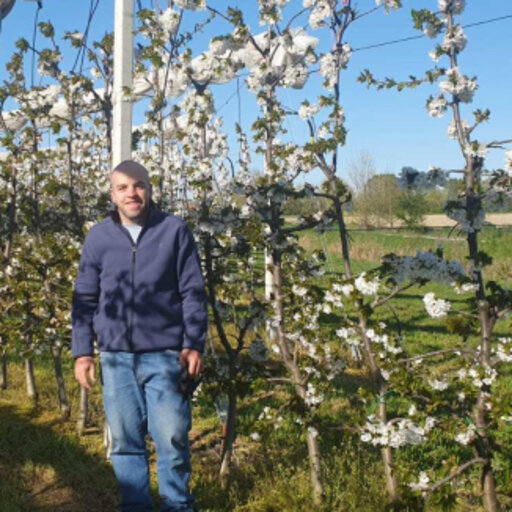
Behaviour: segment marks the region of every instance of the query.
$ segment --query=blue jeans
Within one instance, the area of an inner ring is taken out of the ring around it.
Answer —
[[[179,351],[171,350],[135,354],[126,352],[101,352],[100,357],[103,388],[103,399],[107,421],[112,435],[112,464],[120,487],[122,512],[154,511],[149,492],[149,472],[145,440],[145,436],[148,431],[156,445],[159,489],[163,511],[181,511],[192,512],[194,499],[187,489],[190,473],[190,457],[188,435],[191,424],[190,404],[188,399],[184,399],[177,388],[180,376]]]

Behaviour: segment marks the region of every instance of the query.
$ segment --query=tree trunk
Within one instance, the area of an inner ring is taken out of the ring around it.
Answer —
[[[34,370],[33,361],[29,358],[25,358],[24,363],[25,361],[25,372],[26,384],[27,396],[32,399],[37,406],[38,397],[37,388],[34,374]]]
[[[324,492],[321,480],[320,456],[316,432],[307,431],[307,440],[308,454],[310,466],[310,476],[313,489],[313,500],[315,505],[319,505],[323,502]]]
[[[484,507],[486,512],[499,512],[499,504],[497,500],[495,481],[492,468],[490,461],[489,463],[485,465],[482,472],[483,484],[483,497]]]
[[[274,249],[273,254],[274,285],[275,295],[273,303],[274,307],[274,313],[277,325],[276,330],[277,338],[280,348],[282,358],[286,368],[290,373],[295,384],[295,392],[303,401],[306,395],[299,368],[296,362],[288,349],[284,327],[284,314],[282,284],[282,275],[281,256],[278,250]],[[316,505],[320,504],[324,496],[324,490],[321,481],[321,473],[319,449],[315,433],[307,431],[307,439],[308,455],[310,467],[310,475],[313,492],[313,500]]]
[[[335,177],[334,176],[330,179],[331,185],[331,191],[335,196],[335,208],[338,227],[342,252],[342,256],[344,264],[345,271],[346,277],[351,277],[352,275],[348,240],[348,236],[344,219],[342,205],[340,200],[337,194]]]
[[[476,450],[479,456],[487,461],[483,466],[481,479],[482,483],[483,497],[483,503],[486,512],[497,512],[499,508],[496,491],[496,486],[492,466],[492,449],[487,432],[487,419],[486,404],[491,394],[490,386],[486,385],[480,389],[478,399],[473,412],[476,426],[479,433],[479,440],[476,444]],[[481,349],[480,356],[482,365],[490,368],[491,362],[491,347],[492,325],[489,308],[489,304],[487,300],[480,300],[478,305],[481,329]]]
[[[1,358],[1,362],[0,385],[1,389],[6,390],[8,387],[8,383],[7,362],[7,358],[6,354],[2,354]]]
[[[54,343],[52,346],[52,355],[54,367],[54,371],[56,380],[57,388],[57,393],[59,405],[60,410],[64,419],[69,419],[70,415],[70,408],[67,396],[64,377],[62,367],[62,360],[61,356],[62,352],[62,349]]]
[[[81,387],[80,388],[79,415],[78,414],[77,426],[76,424],[78,436],[83,436],[84,432],[87,423],[88,415],[88,392],[85,388]]]
[[[234,443],[236,436],[237,397],[236,391],[232,388],[229,392],[228,411],[225,427],[225,432],[223,444],[221,466],[219,475],[220,477],[222,487],[226,490],[229,486],[231,473],[231,466]]]
[[[369,367],[369,372],[376,390],[378,390],[379,399],[378,418],[383,424],[387,424],[387,408],[385,400],[385,385],[373,353],[370,341],[366,335],[367,327],[367,321],[364,315],[359,315],[359,323],[360,331],[363,341],[363,348],[367,363]],[[386,482],[387,491],[391,502],[396,502],[399,498],[396,478],[394,473],[392,452],[390,446],[384,446],[381,450],[381,454]]]
[[[390,446],[385,446],[381,449],[381,453],[386,481],[387,492],[392,502],[396,502],[399,498],[397,488],[397,481],[394,473],[392,452]],[[387,423],[387,410],[383,395],[381,396],[379,406],[379,418],[383,423]]]

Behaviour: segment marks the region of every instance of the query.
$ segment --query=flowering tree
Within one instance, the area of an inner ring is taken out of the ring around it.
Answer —
[[[431,483],[431,479],[441,468],[435,467],[421,473],[419,482],[412,485],[413,489],[424,493],[446,489],[448,485],[475,465],[480,465],[484,510],[492,511],[499,510],[495,474],[493,467],[497,455],[495,439],[508,417],[509,411],[496,395],[500,370],[505,362],[510,362],[510,350],[507,339],[497,337],[494,333],[495,325],[510,311],[510,292],[494,281],[484,283],[483,268],[493,260],[479,248],[478,238],[485,216],[482,205],[483,200],[490,195],[508,190],[510,181],[507,172],[499,170],[487,174],[484,168],[484,159],[490,148],[504,148],[512,140],[484,142],[472,138],[474,130],[491,116],[489,110],[476,109],[473,113],[475,122],[471,125],[462,118],[462,106],[472,102],[477,86],[476,78],[465,76],[458,67],[458,56],[466,46],[467,38],[456,18],[464,10],[465,0],[439,0],[439,13],[424,9],[412,12],[415,26],[431,37],[443,36],[442,40],[429,55],[437,62],[441,58],[449,60],[447,69],[436,68],[427,72],[423,79],[415,79],[411,82],[378,81],[367,71],[361,77],[361,81],[380,88],[396,86],[400,89],[423,82],[435,83],[439,80],[440,94],[427,99],[427,110],[431,116],[440,117],[450,109],[452,118],[447,134],[459,144],[464,163],[464,188],[457,199],[448,202],[445,207],[446,214],[457,221],[459,229],[466,235],[468,254],[468,269],[457,263],[444,263],[441,259],[436,263],[433,255],[427,259],[388,258],[386,263],[395,270],[398,282],[408,279],[440,280],[454,283],[457,292],[467,294],[467,310],[456,313],[449,302],[428,292],[424,299],[425,307],[430,316],[437,318],[448,317],[448,328],[461,335],[464,342],[470,334],[480,338],[477,347],[471,349],[463,342],[460,346],[420,355],[412,360],[417,363],[432,357],[449,358],[444,363],[449,365],[443,379],[427,378],[430,388],[445,393],[442,407],[433,408],[438,415],[437,421],[454,434],[455,442],[472,447],[474,458],[468,458],[470,452],[466,451],[460,463],[456,459],[447,476],[445,467],[443,478]],[[422,275],[415,268],[420,261],[435,271]],[[510,169],[510,150],[506,154],[506,166]]]
[[[246,46],[241,56],[249,74],[247,81],[249,90],[255,94],[261,110],[260,116],[253,125],[253,138],[257,145],[256,151],[263,155],[265,173],[248,181],[234,177],[243,186],[247,201],[245,208],[248,215],[255,216],[263,225],[264,244],[267,251],[266,271],[272,272],[273,286],[268,301],[272,314],[271,326],[275,334],[274,351],[281,361],[286,373],[286,377],[276,377],[272,382],[282,383],[298,401],[297,409],[293,409],[299,424],[303,426],[308,452],[314,500],[320,502],[324,493],[321,475],[321,457],[318,442],[316,410],[324,398],[318,385],[326,374],[335,374],[341,367],[327,348],[320,342],[318,330],[322,303],[322,291],[312,280],[323,273],[323,254],[308,258],[298,246],[296,232],[314,227],[323,228],[333,219],[333,211],[320,212],[315,216],[301,218],[298,225],[285,227],[283,216],[283,205],[286,199],[314,194],[314,187],[297,187],[293,185],[297,178],[313,168],[314,161],[303,147],[280,140],[286,113],[278,100],[278,89],[285,87],[302,88],[308,77],[307,65],[316,60],[314,51],[318,42],[302,29],[292,28],[291,24],[296,16],[282,28],[282,7],[288,2],[273,2],[261,1],[260,5],[260,22],[267,29],[259,35],[252,35],[240,11],[233,11],[233,20],[236,24],[235,33]],[[271,411],[265,410],[260,420],[275,419]]]
[[[2,100],[15,100],[19,108],[13,113],[2,114],[2,144],[9,152],[4,168],[9,200],[6,245],[3,252],[9,263],[5,268],[3,276],[8,283],[4,290],[5,305],[10,314],[5,323],[6,331],[5,337],[10,339],[12,348],[19,346],[16,333],[24,333],[24,347],[21,354],[25,357],[29,395],[37,395],[33,371],[33,357],[48,350],[52,355],[57,383],[57,392],[60,408],[64,416],[69,416],[69,406],[63,376],[61,358],[63,348],[69,344],[69,296],[73,273],[67,270],[76,267],[77,252],[82,238],[85,223],[96,216],[106,203],[105,197],[97,193],[97,187],[105,184],[103,137],[99,135],[89,114],[99,110],[89,81],[83,77],[62,72],[59,67],[60,50],[55,40],[53,28],[49,22],[40,23],[40,30],[50,43],[50,48],[39,51],[38,71],[42,77],[48,77],[53,82],[48,86],[28,87],[24,76],[25,58],[31,47],[24,38],[17,42],[18,51],[13,57],[8,67],[12,80],[3,84]],[[45,148],[42,143],[42,137],[45,132],[57,142],[53,147]],[[63,39],[75,41],[68,33]]]
[[[248,351],[253,360],[251,365],[242,357],[264,312],[255,291],[260,279],[251,250],[257,245],[258,227],[253,220],[242,217],[237,199],[241,193],[239,184],[229,177],[236,171],[239,179],[248,174],[247,151],[243,151],[237,166],[228,159],[227,137],[222,130],[222,120],[216,116],[212,86],[231,80],[243,64],[233,53],[242,48],[237,37],[218,37],[211,41],[208,50],[193,58],[185,44],[216,15],[229,20],[227,15],[211,9],[208,17],[191,32],[181,30],[181,21],[186,14],[184,9],[205,10],[204,3],[178,5],[180,11],[170,7],[157,15],[149,10],[139,12],[142,34],[148,38],[148,45],[141,47],[138,66],[139,80],[144,80],[148,73],[146,62],[155,67],[150,90],[151,100],[144,125],[137,128],[138,154],[150,170],[158,201],[179,214],[191,225],[196,236],[203,261],[208,295],[217,341],[209,347],[211,353],[207,361],[204,389],[211,392],[219,404],[226,397],[220,477],[224,486],[229,483],[232,456],[236,434],[237,401],[247,392],[250,382],[258,372],[257,362],[264,360],[265,349],[260,340],[253,341]],[[134,90],[141,87],[136,80]]]

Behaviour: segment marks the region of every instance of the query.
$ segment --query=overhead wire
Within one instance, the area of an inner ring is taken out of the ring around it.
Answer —
[[[85,60],[86,48],[88,36],[93,19],[97,9],[99,5],[100,0],[90,0],[89,12],[87,22],[82,39],[82,43],[75,59],[72,69],[73,74],[80,60],[80,74],[82,74]]]
[[[38,23],[39,13],[42,8],[41,2],[37,2],[37,7],[34,19],[33,33],[32,38],[32,50],[31,73],[31,87],[35,86],[34,85],[35,66],[35,62],[36,48],[35,49],[37,34],[37,29]]]
[[[352,53],[391,45],[425,38],[427,34],[422,34],[418,35],[412,36],[387,41],[352,49]],[[508,19],[512,18],[512,14],[502,16],[479,21],[465,25],[461,25],[461,28],[470,28]]]

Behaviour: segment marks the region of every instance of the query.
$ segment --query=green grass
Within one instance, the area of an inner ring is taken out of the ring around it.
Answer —
[[[350,237],[350,251],[353,262],[354,271],[358,272],[375,266],[385,254],[393,252],[402,255],[414,255],[417,250],[436,250],[439,245],[443,246],[445,257],[449,259],[458,259],[464,263],[467,255],[467,243],[462,234],[447,228],[437,228],[418,231],[412,231],[401,229],[393,229],[369,231],[359,230],[349,231]],[[512,282],[512,254],[510,250],[512,243],[512,228],[496,228],[492,226],[486,226],[479,235],[479,249],[485,251],[493,257],[493,263],[485,272],[487,279],[493,279],[503,281]],[[331,230],[323,234],[319,235],[313,231],[305,231],[300,238],[301,245],[308,250],[320,249],[327,253],[327,268],[334,272],[341,272],[343,268],[340,256],[341,252],[338,230]]]
[[[196,404],[191,434],[193,461],[192,486],[200,511],[271,512],[313,510],[323,511],[378,512],[385,510],[386,496],[378,450],[360,441],[357,435],[346,431],[360,411],[355,411],[353,401],[359,390],[368,385],[363,369],[350,369],[338,379],[331,400],[320,408],[319,414],[327,426],[321,435],[322,469],[326,493],[325,503],[321,508],[312,504],[306,448],[300,428],[291,420],[259,442],[251,441],[254,422],[265,405],[283,405],[281,396],[257,398],[258,390],[241,400],[232,485],[227,491],[221,487],[218,477],[222,437],[220,422],[209,399],[203,395]],[[74,417],[69,421],[60,420],[55,396],[56,392],[51,361],[43,359],[36,364],[36,377],[39,387],[39,405],[37,410],[25,395],[23,368],[20,361],[11,360],[9,366],[10,387],[0,392],[0,512],[35,511],[58,512],[113,511],[118,498],[116,483],[109,463],[104,459],[102,441],[102,413],[98,385],[91,395],[91,414],[86,434],[79,440],[74,433],[79,389],[72,379],[71,362],[68,358],[64,368]],[[422,301],[423,294],[430,290],[453,301],[453,308],[464,307],[463,298],[439,285],[431,284],[423,288],[412,288],[399,295],[390,307],[380,308],[374,321],[383,320],[395,331],[401,334],[409,354],[418,354],[459,343],[459,337],[448,333],[444,322],[430,318],[426,313]],[[435,249],[443,242],[446,257],[463,259],[466,249],[465,242],[447,230],[433,230],[421,233],[397,230],[381,232],[352,232],[351,239],[354,272],[376,267],[380,257],[389,252],[412,255],[417,250]],[[486,275],[504,282],[511,282],[512,230],[485,228],[481,238],[481,247],[496,257]],[[442,433],[427,444],[401,451],[399,456],[415,474],[430,460],[442,460],[455,454],[454,449],[445,443]],[[328,273],[334,274],[342,271],[337,234],[332,231],[320,236],[308,231],[301,236],[301,243],[307,250],[324,249],[327,254]],[[505,451],[496,458],[502,502],[512,510],[512,486],[509,473],[511,454],[506,451],[511,442],[509,433],[501,431],[499,440]],[[476,512],[480,510],[477,468],[465,484],[461,484],[459,500],[446,510]],[[503,400],[512,400],[512,378],[509,374],[501,381],[499,393]],[[327,340],[341,320],[334,315],[326,315],[323,324]],[[443,510],[442,506],[431,501],[426,506],[411,501],[403,510]],[[156,500],[158,495],[153,450],[149,444],[151,450],[152,492]],[[511,334],[510,319],[498,323],[496,333],[503,335]],[[390,407],[401,407],[400,399],[390,396]],[[474,335],[467,343],[474,345],[478,340]]]

